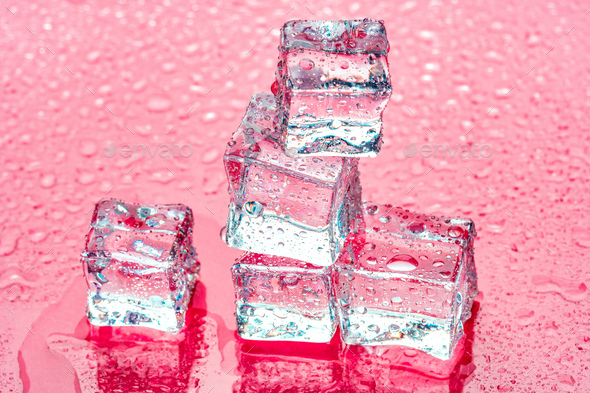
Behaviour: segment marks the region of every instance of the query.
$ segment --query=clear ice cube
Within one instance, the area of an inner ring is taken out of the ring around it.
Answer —
[[[471,307],[477,292],[477,280],[473,254],[473,243],[476,233],[473,222],[469,219],[428,216],[389,205],[363,204],[364,222],[358,233],[347,240],[342,253],[334,267],[334,285],[339,304],[342,338],[348,344],[377,345],[401,345],[421,350],[441,359],[451,358],[456,344],[463,334],[463,324],[471,315]]]
[[[282,29],[280,51],[277,74],[277,95],[280,103],[279,120],[283,129],[281,142],[287,155],[294,157],[300,155],[325,156],[334,155],[341,156],[374,157],[379,152],[382,142],[382,113],[391,95],[391,84],[387,58],[389,46],[383,21],[366,20],[320,21],[298,20],[287,22]]]
[[[297,393],[344,392],[343,376],[344,372],[342,362],[339,356],[342,350],[339,339],[334,339],[329,343],[322,344],[314,343],[299,343],[275,341],[271,342],[260,342],[241,340],[237,341],[237,353],[239,361],[238,371],[241,379],[233,386],[235,393],[271,392],[276,393],[299,392]]]
[[[176,331],[183,327],[187,307],[197,278],[200,265],[192,244],[192,233],[193,217],[191,209],[181,204],[152,206],[129,203],[113,199],[103,199],[96,204],[81,260],[88,286],[88,304],[87,315],[90,322],[98,326],[143,326],[165,331]]]
[[[329,268],[314,266],[295,259],[251,253],[246,253],[239,258],[231,269],[236,296],[236,315],[239,335],[243,338],[251,340],[329,342],[333,336],[337,326],[337,319]]]
[[[322,266],[333,264],[354,220],[360,213],[360,183],[358,179],[357,159],[341,157],[308,157],[290,158],[283,153],[277,140],[278,132],[275,127],[276,119],[276,100],[272,94],[258,93],[253,96],[241,124],[230,140],[224,156],[224,161],[229,183],[230,201],[228,223],[226,229],[225,240],[229,246],[247,251],[289,257]]]

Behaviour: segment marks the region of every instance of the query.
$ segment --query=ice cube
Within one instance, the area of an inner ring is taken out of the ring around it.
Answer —
[[[329,268],[313,266],[302,261],[289,258],[250,253],[246,253],[239,258],[231,269],[236,296],[236,315],[239,335],[243,338],[251,340],[329,342],[333,336],[337,325],[337,320]]]
[[[92,324],[100,326],[114,326],[137,325],[167,331],[176,331],[183,327],[187,307],[197,278],[200,265],[197,260],[192,241],[193,216],[191,209],[181,204],[153,206],[129,203],[113,199],[103,199],[96,204],[82,257],[84,271],[88,286],[88,319]]]
[[[71,365],[79,381],[80,392],[123,392],[127,393],[140,392],[178,393],[190,391],[201,386],[198,381],[203,379],[203,364],[213,348],[218,348],[216,322],[208,316],[204,307],[204,286],[196,286],[194,300],[186,313],[186,327],[176,334],[144,327],[107,327],[79,325],[74,335],[64,334],[51,334],[47,339],[47,346],[51,352],[64,356]],[[199,291],[202,296],[196,296]]]
[[[294,258],[318,265],[327,266],[334,262],[356,216],[360,214],[360,185],[357,166],[358,159],[341,157],[308,157],[290,158],[283,153],[277,140],[278,133],[275,127],[276,117],[276,102],[272,94],[258,93],[253,96],[240,126],[229,142],[224,157],[224,161],[229,183],[230,201],[229,214],[225,240],[229,246],[248,251]]]
[[[349,344],[376,345],[401,345],[421,350],[441,359],[451,358],[456,344],[463,334],[463,323],[470,318],[471,307],[477,292],[477,279],[473,256],[473,242],[476,235],[474,224],[469,219],[428,216],[389,205],[363,204],[364,228],[348,239],[334,269],[334,284],[340,308],[342,339]]]
[[[277,76],[277,95],[280,103],[279,120],[283,129],[281,141],[287,156],[307,155],[318,156],[337,155],[342,156],[375,157],[379,151],[382,141],[382,113],[391,95],[391,84],[387,59],[389,46],[383,21],[366,20],[324,21],[296,20],[287,22],[282,29]]]

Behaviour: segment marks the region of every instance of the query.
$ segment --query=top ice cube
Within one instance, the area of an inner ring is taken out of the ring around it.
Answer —
[[[388,44],[383,22],[367,19],[347,21],[290,21],[283,26],[281,38],[280,59],[278,64],[276,93],[280,105],[278,113],[282,131],[281,142],[283,149],[288,156],[295,157],[299,155],[373,157],[380,151],[382,136],[382,113],[391,94],[391,85],[387,60]]]

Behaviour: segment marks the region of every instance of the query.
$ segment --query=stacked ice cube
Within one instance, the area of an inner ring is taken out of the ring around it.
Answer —
[[[391,94],[391,85],[387,60],[388,44],[384,24],[380,21],[366,19],[346,21],[290,21],[283,25],[277,74],[279,109],[279,119],[282,130],[280,138],[285,153],[290,156],[304,155],[325,156],[331,155],[340,156],[374,157],[380,150],[382,138],[382,113]]]
[[[382,136],[382,113],[391,94],[391,85],[386,56],[389,47],[383,22],[365,19],[349,21],[289,21],[282,28],[277,80],[272,89],[275,94],[258,93],[253,96],[239,127],[228,143],[224,161],[229,183],[230,203],[224,238],[229,246],[248,251],[231,267],[236,295],[238,333],[245,339],[329,342],[339,321],[343,340],[348,344],[409,346],[442,358],[449,358],[462,332],[462,324],[469,316],[472,301],[477,291],[472,248],[475,231],[471,220],[430,217],[385,205],[362,204],[357,157],[374,157],[379,152]]]

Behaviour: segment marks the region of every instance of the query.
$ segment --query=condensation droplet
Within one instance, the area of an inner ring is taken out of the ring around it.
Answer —
[[[414,258],[408,255],[403,254],[399,254],[390,259],[387,266],[390,270],[397,271],[411,271],[417,268],[419,264]]]
[[[311,70],[315,65],[315,63],[311,60],[306,58],[299,60],[299,66],[304,69],[307,70]]]

